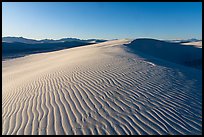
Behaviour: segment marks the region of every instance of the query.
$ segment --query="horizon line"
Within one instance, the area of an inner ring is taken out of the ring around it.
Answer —
[[[98,38],[89,38],[85,39],[77,37],[63,37],[55,39],[51,38],[44,38],[38,39],[34,38],[30,38],[22,36],[2,36],[2,38],[9,37],[22,38],[27,39],[38,40],[36,41],[45,40],[58,40],[66,38],[78,39],[83,40],[97,39],[100,40],[109,40],[124,39],[135,39],[144,38],[148,38],[162,40],[188,40],[193,39],[202,40],[202,37],[201,39],[193,37],[185,39],[181,38],[169,39],[164,39],[152,37],[142,37],[128,38],[114,38],[110,39]]]

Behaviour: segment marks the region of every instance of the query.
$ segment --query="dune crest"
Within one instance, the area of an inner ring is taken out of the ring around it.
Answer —
[[[130,43],[130,40],[115,40],[102,43],[47,53],[42,53],[5,61],[2,62],[2,92],[2,134],[12,135],[29,134],[35,135],[36,134],[42,135],[47,134],[51,135],[55,134],[59,135],[68,134],[101,134],[141,134],[139,135],[152,134],[154,135],[161,134],[167,135],[172,134],[202,134],[202,71],[188,67],[183,70],[160,66],[146,61],[135,54],[127,52],[124,48],[123,44]]]

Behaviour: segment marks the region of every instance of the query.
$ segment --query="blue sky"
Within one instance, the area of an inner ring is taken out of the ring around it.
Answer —
[[[46,38],[53,39],[57,39],[65,37],[74,37],[84,39],[92,38],[111,39],[147,37],[162,39],[175,39],[202,38],[202,2],[152,2],[79,2],[40,2],[3,2],[2,7],[2,36],[14,36],[38,39],[42,39]]]

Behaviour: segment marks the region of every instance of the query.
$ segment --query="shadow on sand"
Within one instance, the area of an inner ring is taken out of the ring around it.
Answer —
[[[20,57],[26,56],[26,55],[39,53],[55,51],[64,49],[76,47],[81,46],[90,45],[90,43],[75,41],[71,41],[73,42],[69,42],[53,43],[48,43],[32,44],[18,43],[20,42],[10,43],[2,42],[2,61],[8,59],[10,59]]]
[[[175,66],[174,63],[184,66],[191,67],[193,68],[202,70],[202,48],[197,48],[193,46],[190,46],[182,45],[178,43],[172,43],[164,41],[157,40],[153,39],[144,38],[142,39],[138,39],[134,40],[129,44],[125,44],[126,50],[128,50],[128,51],[136,54],[146,59],[146,60],[159,65],[166,66],[170,67]],[[168,63],[165,62],[168,61]]]

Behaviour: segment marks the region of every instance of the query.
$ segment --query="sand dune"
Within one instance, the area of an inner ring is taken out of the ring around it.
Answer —
[[[146,58],[148,59],[152,59],[150,58],[155,57],[158,59],[164,60],[170,62],[176,63],[182,65],[199,69],[202,69],[202,50],[201,48],[197,48],[191,45],[192,46],[185,46],[179,43],[175,43],[158,40],[154,39],[146,38],[139,38],[141,39],[137,39],[126,45],[130,50],[132,52],[136,52],[136,54],[141,54],[140,53],[150,56]]]
[[[135,54],[126,51],[123,45],[129,43],[129,40],[115,40],[102,43],[47,53],[35,54],[2,62],[2,123],[2,134],[19,134],[41,134],[87,134],[141,134],[139,135],[151,134],[155,135],[160,134],[202,134],[202,74],[201,70],[183,66],[166,67],[147,61],[143,58]]]
[[[197,41],[199,42],[192,42],[182,43],[182,45],[190,45],[200,48],[202,48],[202,41]]]

